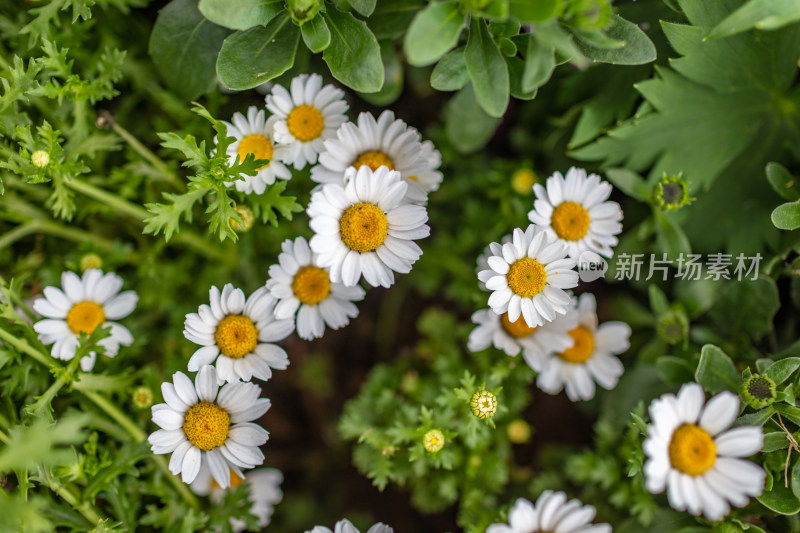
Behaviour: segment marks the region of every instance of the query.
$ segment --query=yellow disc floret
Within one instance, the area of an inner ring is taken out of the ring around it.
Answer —
[[[357,203],[345,210],[340,220],[340,235],[345,245],[352,250],[363,253],[372,251],[379,247],[387,237],[388,223],[386,215],[377,205],[366,203]]]
[[[244,161],[248,154],[253,154],[256,160],[271,160],[273,157],[273,146],[271,140],[265,136],[260,134],[254,134],[243,137],[239,143],[237,150],[240,161]],[[260,170],[268,166],[268,164],[258,169]]]
[[[579,240],[587,234],[590,223],[590,219],[588,211],[578,203],[572,202],[564,202],[555,208],[551,217],[551,224],[553,229],[560,238],[565,240],[574,241]]]
[[[256,347],[258,340],[258,330],[249,318],[241,315],[228,315],[219,322],[215,334],[215,341],[221,352],[226,356],[237,359],[242,357],[252,352]]]
[[[394,170],[393,162],[391,158],[382,151],[369,151],[362,154],[351,165],[358,169],[365,165],[369,167],[373,172],[378,170],[382,166],[386,166],[390,170]]]
[[[532,297],[541,292],[545,285],[547,277],[544,266],[536,260],[526,257],[518,260],[512,264],[506,276],[508,285],[512,292],[523,297]]]
[[[330,281],[328,273],[324,270],[315,266],[310,265],[300,268],[294,277],[292,284],[292,289],[295,295],[301,303],[308,305],[315,305],[327,298],[330,292]]]
[[[91,301],[82,301],[74,305],[67,314],[66,321],[68,326],[72,332],[76,334],[85,333],[90,336],[99,325],[105,321],[105,313],[101,305]]]
[[[185,414],[183,428],[188,440],[199,449],[207,451],[220,446],[225,443],[228,433],[231,420],[230,415],[217,404],[208,402],[200,402],[191,407]]]
[[[674,431],[669,447],[669,456],[672,467],[681,472],[694,476],[701,475],[713,466],[717,456],[715,443],[710,434],[695,424],[683,424]]]
[[[289,114],[287,120],[287,126],[290,133],[299,141],[306,142],[314,139],[320,136],[324,128],[324,119],[322,113],[316,108],[310,105],[301,105],[293,109]]]
[[[472,396],[470,403],[473,415],[481,419],[491,418],[496,413],[497,407],[497,400],[494,394],[485,390],[477,392]]]
[[[569,336],[573,339],[574,345],[563,352],[557,355],[565,361],[578,364],[583,363],[591,357],[594,351],[594,339],[591,330],[584,326],[579,326],[568,332]]]
[[[521,314],[516,321],[512,322],[509,318],[507,312],[500,316],[501,325],[505,332],[516,338],[524,338],[530,336],[535,331],[536,327],[529,327],[525,321],[523,316]]]

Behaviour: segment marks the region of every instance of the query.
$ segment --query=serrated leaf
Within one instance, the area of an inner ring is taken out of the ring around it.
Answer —
[[[334,77],[346,85],[359,92],[370,93],[380,91],[384,81],[384,68],[381,59],[381,52],[380,47],[375,37],[364,22],[356,19],[349,13],[342,13],[335,9],[328,9],[324,15],[332,36],[330,46],[323,52],[323,58],[328,65]]]
[[[469,84],[451,98],[445,106],[444,112],[445,126],[450,141],[459,152],[464,153],[473,152],[483,147],[491,138],[501,119],[489,116],[476,101],[471,83]]]
[[[729,15],[712,29],[707,35],[706,39],[716,39],[729,36],[755,28],[765,30],[773,30],[800,20],[800,0],[752,0]]]
[[[510,85],[508,68],[501,53],[493,39],[485,22],[477,18],[473,18],[470,25],[470,32],[464,54],[465,63],[477,101],[489,116],[502,117],[508,104]]]
[[[791,175],[787,169],[780,164],[775,162],[771,162],[766,165],[765,171],[767,179],[775,192],[785,199],[791,201],[800,200],[800,191],[795,177]]]
[[[712,394],[716,394],[724,390],[728,390],[737,393],[741,382],[741,377],[730,357],[722,350],[715,345],[704,345],[701,351],[701,357],[695,375],[696,381]]]
[[[415,66],[425,66],[435,62],[455,46],[465,23],[465,16],[460,10],[457,2],[452,1],[432,2],[415,16],[406,34],[404,41],[404,50],[409,63]]]
[[[331,41],[331,34],[322,15],[318,13],[315,17],[305,23],[301,27],[301,31],[304,43],[312,52],[316,53],[321,52],[329,46]]]
[[[178,231],[181,216],[185,217],[187,222],[191,222],[192,218],[192,209],[195,203],[201,199],[208,191],[205,189],[199,188],[180,195],[168,193],[164,193],[164,198],[171,203],[167,204],[145,204],[145,208],[154,215],[144,220],[145,226],[142,233],[157,235],[163,231],[166,241],[168,241],[174,233]]]
[[[293,65],[300,34],[299,28],[292,23],[288,14],[284,12],[275,17],[264,27],[257,27],[235,33],[226,38],[219,53],[216,68],[221,83],[230,89],[243,90],[253,88],[282,74]]]
[[[463,47],[450,52],[439,61],[431,73],[430,83],[433,88],[440,91],[454,91],[462,89],[467,83],[469,79],[464,58],[464,52]]]
[[[604,29],[604,33],[610,38],[624,43],[622,47],[608,48],[601,48],[593,45],[585,40],[579,40],[578,45],[585,56],[594,61],[605,63],[627,65],[635,65],[649,63],[656,59],[656,47],[649,38],[637,25],[622,18],[617,15],[613,15],[608,27]]]
[[[792,202],[788,203],[785,203],[774,209],[771,215],[771,221],[778,229],[787,230],[794,230],[800,227],[800,202]]]
[[[210,21],[224,27],[236,30],[245,30],[255,26],[263,26],[284,9],[284,0],[200,0],[198,7],[201,13]]]

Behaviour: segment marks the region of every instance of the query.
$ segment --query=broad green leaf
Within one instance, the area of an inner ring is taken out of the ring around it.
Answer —
[[[800,227],[800,202],[790,202],[781,205],[774,209],[771,215],[772,222],[778,229],[787,230],[793,230]]]
[[[391,40],[385,40],[380,42],[381,52],[381,56],[384,68],[384,84],[380,91],[374,93],[360,94],[361,98],[373,105],[380,106],[387,106],[393,103],[399,97],[403,90],[404,82],[404,72],[402,63],[395,49],[394,44]]]
[[[787,418],[797,425],[800,425],[800,408],[794,407],[786,404],[780,403],[775,403],[772,407],[785,418]]]
[[[554,48],[551,46],[544,45],[531,35],[526,35],[527,45],[525,49],[525,66],[521,82],[521,88],[526,91],[530,91],[542,86],[549,80],[556,66]]]
[[[451,98],[446,105],[444,111],[445,126],[451,143],[460,153],[471,153],[483,147],[491,138],[500,121],[498,118],[491,117],[480,107],[475,98],[472,85],[469,84]]]
[[[431,74],[430,83],[433,88],[440,91],[453,91],[462,89],[465,86],[469,79],[465,63],[463,47],[446,54],[436,65]]]
[[[454,1],[432,2],[415,16],[406,34],[404,41],[404,51],[409,63],[415,66],[425,66],[435,62],[455,46],[465,22],[465,15],[460,11],[458,3]]]
[[[515,17],[521,21],[533,22],[546,20],[559,14],[561,10],[562,1],[558,0],[508,0],[508,9],[511,16]]]
[[[790,357],[775,362],[766,369],[765,374],[778,385],[782,383],[792,375],[800,366],[800,358],[796,357]]]
[[[544,47],[554,49],[567,61],[571,62],[581,68],[589,67],[590,62],[582,53],[569,33],[559,26],[557,22],[552,21],[545,23],[532,24],[531,33]]]
[[[321,52],[329,46],[331,41],[331,34],[322,15],[318,14],[307,22],[301,25],[301,31],[304,43],[312,52],[316,53]]]
[[[651,284],[648,288],[649,303],[651,308],[656,315],[661,315],[665,313],[669,310],[669,302],[664,292],[655,284]]]
[[[521,27],[519,22],[512,20],[508,20],[506,21],[494,21],[489,24],[489,29],[492,35],[497,38],[509,38],[519,34]]]
[[[724,390],[728,390],[737,393],[741,382],[741,377],[730,357],[723,351],[716,346],[708,344],[703,346],[699,363],[695,375],[696,381],[712,394],[716,394]]]
[[[609,26],[604,30],[607,36],[617,41],[622,41],[624,46],[616,48],[600,48],[584,40],[579,39],[578,44],[584,55],[593,61],[613,64],[632,65],[649,63],[656,59],[656,51],[655,46],[649,38],[637,25],[622,18],[617,15],[613,15]]]
[[[354,10],[360,14],[365,17],[369,17],[374,11],[376,7],[377,0],[346,0]]]
[[[665,355],[660,357],[656,361],[656,366],[660,374],[668,383],[677,384],[682,384],[694,380],[694,369],[693,365],[684,359],[679,357]]]
[[[770,406],[755,412],[739,417],[734,424],[735,427],[747,425],[755,425],[762,426],[771,419],[775,412],[774,408]]]
[[[349,13],[343,13],[331,7],[325,14],[326,21],[331,32],[331,42],[324,52],[323,57],[335,78],[349,87],[359,92],[370,93],[379,91],[384,84],[384,68],[381,59],[381,51],[377,40],[364,22],[358,20]]]
[[[221,26],[237,30],[245,30],[258,25],[265,25],[279,13],[283,10],[284,4],[283,0],[200,0],[198,7],[201,13],[210,21]]]
[[[160,74],[171,88],[183,99],[193,100],[214,86],[216,76],[214,66],[221,46],[229,31],[206,20],[198,9],[196,0],[174,0],[161,10],[151,33],[148,50],[153,61]]]
[[[730,281],[721,290],[714,308],[710,312],[710,316],[717,326],[718,333],[732,338],[747,335],[756,341],[772,330],[772,319],[780,306],[780,302],[777,287],[772,279],[760,274],[757,280]]]
[[[764,434],[764,442],[761,451],[762,453],[766,453],[787,448],[789,443],[785,433],[781,431],[776,432],[769,432]]]
[[[367,21],[368,25],[375,35],[377,39],[397,39],[404,33],[409,26],[416,13],[426,5],[425,0],[393,0],[389,1],[382,1],[378,3],[374,11]]]
[[[653,210],[655,222],[656,238],[656,246],[657,250],[667,253],[669,258],[675,259],[681,254],[691,254],[691,244],[685,233],[677,223],[667,214],[658,209],[654,208]]]
[[[756,499],[763,505],[774,512],[785,515],[793,515],[800,511],[800,501],[794,494],[791,489],[784,487],[783,481],[774,483],[772,490],[765,492]]]
[[[516,98],[523,100],[530,100],[536,97],[538,89],[533,89],[529,91],[522,90],[522,81],[525,65],[524,61],[517,57],[506,57],[505,60],[506,61],[509,75],[510,89],[510,94]]]
[[[650,190],[643,178],[636,173],[626,169],[620,168],[612,168],[605,171],[606,178],[615,186],[628,196],[641,201],[646,201],[650,195]]]
[[[729,15],[708,33],[707,39],[715,39],[730,36],[754,28],[764,30],[773,30],[800,20],[800,0],[752,0]]]
[[[791,175],[785,167],[775,162],[771,162],[766,165],[766,173],[767,179],[774,190],[783,198],[790,201],[795,201],[800,199],[800,191],[795,177]]]
[[[481,106],[491,117],[502,117],[508,105],[509,93],[509,77],[508,68],[484,21],[474,18],[471,23],[469,36],[464,54],[466,67],[473,87],[476,99]]]
[[[234,90],[247,90],[279,76],[293,65],[300,33],[299,28],[292,23],[287,13],[284,12],[271,20],[266,27],[258,27],[232,34],[224,42],[217,61],[217,73],[222,84]]]
[[[800,498],[800,460],[796,460],[794,465],[791,471],[790,485],[792,493],[796,498]],[[800,502],[798,502],[798,506],[800,506]]]

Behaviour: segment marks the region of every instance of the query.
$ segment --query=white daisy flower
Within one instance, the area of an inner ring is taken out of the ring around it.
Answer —
[[[310,247],[318,256],[318,264],[324,268],[329,268],[330,280],[352,288],[362,276],[370,285],[388,287],[394,283],[394,272],[409,273],[412,265],[421,255],[423,250],[413,241],[429,236],[430,229],[425,223],[429,217],[424,206],[406,204],[403,200],[408,186],[401,178],[398,172],[381,167],[374,171],[368,166],[363,166],[357,171],[351,167],[346,172],[349,181],[346,187],[332,182],[313,194],[307,212],[310,218],[310,226],[315,234],[310,241]]]
[[[661,493],[666,489],[670,506],[677,510],[687,510],[694,515],[704,514],[711,521],[719,520],[729,513],[731,504],[741,508],[748,504],[749,497],[758,497],[764,489],[766,473],[760,466],[745,459],[761,450],[763,445],[763,429],[759,426],[741,426],[730,429],[739,414],[739,396],[726,390],[706,401],[702,387],[695,382],[683,385],[677,395],[666,394],[653,401],[649,408],[651,421],[643,447],[647,459],[644,468],[646,489],[652,493]]]
[[[348,120],[346,114],[348,106],[344,98],[344,92],[332,85],[322,86],[323,80],[319,74],[302,74],[292,79],[290,92],[280,85],[274,85],[271,94],[266,96],[266,106],[273,114],[267,122],[273,129],[276,143],[284,145],[288,148],[287,163],[293,164],[296,169],[302,169],[309,163],[316,163],[319,153],[324,150],[324,141],[335,136],[337,129]]]
[[[111,328],[111,334],[97,343],[105,349],[105,354],[112,357],[117,354],[120,346],[130,346],[134,338],[128,329],[115,321],[131,314],[139,300],[135,291],[125,291],[120,293],[123,283],[122,278],[113,273],[104,273],[97,269],[87,269],[80,278],[74,272],[64,272],[61,279],[62,289],[50,286],[43,289],[43,297],[37,298],[33,303],[33,309],[45,318],[35,323],[33,327],[44,345],[54,344],[50,352],[55,359],[70,360],[74,357],[79,344],[78,338],[81,332],[90,336],[98,326]],[[96,353],[92,352],[80,360],[81,369],[87,372],[93,368],[96,360]]]
[[[470,333],[467,346],[470,351],[475,352],[481,351],[491,346],[504,351],[507,355],[515,356],[524,350],[539,354],[543,356],[552,352],[565,350],[573,346],[573,340],[568,332],[578,326],[578,315],[574,308],[573,299],[565,316],[560,316],[554,320],[537,327],[529,327],[521,315],[517,320],[512,322],[508,317],[508,312],[499,315],[490,309],[483,309],[475,312],[470,319],[478,326]]]
[[[293,330],[293,320],[279,320],[274,317],[273,311],[276,301],[265,287],[261,287],[246,299],[242,289],[234,289],[233,284],[225,284],[221,293],[217,287],[210,287],[210,306],[205,304],[200,306],[197,313],[186,314],[184,335],[188,340],[202,346],[192,356],[188,363],[188,371],[195,372],[203,366],[215,363],[220,385],[224,382],[249,381],[254,377],[265,381],[272,376],[272,369],[282,370],[287,368],[289,363],[287,354],[282,348],[272,343],[286,338]]]
[[[256,159],[265,159],[270,161],[267,165],[260,167],[256,175],[252,177],[242,173],[240,178],[234,182],[226,182],[225,186],[235,186],[236,190],[248,194],[263,194],[267,186],[275,183],[276,178],[287,180],[291,178],[291,173],[282,162],[288,157],[289,151],[288,147],[273,143],[273,130],[267,123],[264,110],[259,110],[256,106],[249,106],[246,118],[238,112],[233,115],[231,123],[223,121],[227,127],[227,136],[237,138],[226,150],[232,165],[238,157],[242,162],[248,154],[253,154]]]
[[[280,486],[283,481],[283,475],[279,470],[272,468],[262,468],[249,471],[244,479],[234,470],[230,469],[230,482],[229,487],[234,488],[244,483],[248,492],[248,498],[251,503],[250,512],[258,518],[258,526],[263,528],[269,524],[275,507],[284,497]],[[190,485],[191,490],[201,496],[209,496],[213,502],[218,503],[223,501],[224,491],[213,477],[209,468],[206,464],[202,464],[195,479]],[[243,520],[231,518],[230,522],[234,532],[238,533],[246,530],[246,524]]]
[[[407,195],[408,200],[417,203],[426,202],[428,192],[436,189],[441,181],[441,174],[437,170],[441,160],[440,153],[433,149],[432,143],[421,144],[419,132],[394,116],[393,112],[385,109],[377,120],[369,113],[361,113],[358,118],[358,125],[348,122],[342,125],[337,132],[337,138],[324,141],[325,151],[320,154],[319,159],[320,164],[311,169],[311,180],[323,184],[346,184],[345,170],[351,166],[357,169],[368,167],[374,171],[383,166],[400,173],[403,180],[408,184]]]
[[[561,243],[550,239],[545,231],[530,224],[525,231],[519,228],[514,229],[511,243],[493,247],[491,256],[487,259],[490,269],[480,272],[478,276],[492,292],[487,303],[499,315],[507,312],[509,321],[515,322],[521,314],[529,327],[539,326],[567,312],[570,296],[563,290],[575,287],[578,282],[578,274],[574,271],[575,261],[566,257],[566,247]]]
[[[528,213],[529,220],[535,224],[546,228],[548,232],[566,244],[570,258],[578,260],[582,252],[589,251],[609,258],[613,256],[612,247],[619,243],[616,237],[622,230],[621,221],[624,215],[618,203],[607,200],[612,190],[611,184],[602,181],[598,175],[592,174],[587,177],[585,170],[573,167],[568,170],[565,179],[558,171],[546,180],[546,188],[539,184],[533,186],[536,197],[533,210]]]
[[[493,274],[488,263],[488,258],[492,255],[502,255],[502,245],[512,242],[512,234],[508,234],[503,236],[499,243],[493,242],[486,246],[476,260],[476,274],[479,279],[479,286],[481,290],[488,291],[485,284],[485,280],[482,277],[481,273],[484,271],[486,276],[491,277]]]
[[[343,519],[336,524],[333,532],[329,528],[321,526],[316,526],[311,530],[310,530],[305,533],[361,533],[348,519]],[[370,527],[366,533],[392,533],[394,532],[393,528],[382,523],[377,523]]]
[[[538,373],[537,387],[550,394],[556,394],[565,388],[570,401],[590,400],[595,395],[595,381],[604,388],[609,390],[615,387],[624,370],[622,364],[614,354],[621,354],[629,348],[630,327],[622,322],[606,322],[598,327],[595,297],[588,292],[579,296],[577,305],[578,321],[577,327],[568,331],[572,341],[571,346],[564,350],[553,347],[551,351],[526,350],[523,355],[527,363]]]
[[[299,336],[307,341],[322,337],[326,325],[332,329],[338,329],[348,324],[350,319],[358,316],[358,308],[351,302],[363,300],[366,292],[359,286],[347,287],[340,283],[332,283],[328,271],[320,267],[317,254],[312,252],[306,240],[302,236],[294,240],[286,240],[282,245],[283,253],[279,254],[278,264],[270,266],[266,287],[277,300],[274,312],[276,319],[296,319],[296,328]]]
[[[223,488],[230,486],[231,470],[239,477],[243,477],[241,469],[250,469],[263,463],[264,456],[259,447],[268,441],[268,432],[252,421],[261,417],[271,406],[269,398],[259,398],[262,389],[256,384],[239,382],[226,384],[220,390],[215,368],[206,364],[196,375],[194,385],[184,373],[176,372],[173,376],[173,383],[163,382],[161,388],[166,403],[152,406],[152,421],[162,428],[152,433],[148,439],[154,454],[172,453],[168,469],[175,475],[181,474],[184,483],[193,483],[203,464],[207,466],[214,480]]]
[[[508,525],[496,523],[491,525],[486,529],[486,533],[611,533],[612,529],[610,525],[604,523],[598,524],[591,523],[597,511],[592,505],[584,505],[577,499],[567,500],[567,496],[564,492],[547,490],[540,495],[535,504],[523,498],[518,499],[509,512]]]

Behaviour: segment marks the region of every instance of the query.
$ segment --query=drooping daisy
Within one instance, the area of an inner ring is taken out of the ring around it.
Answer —
[[[527,350],[522,353],[528,365],[538,372],[537,385],[541,390],[550,394],[556,394],[565,388],[570,401],[590,400],[595,395],[595,382],[604,388],[609,390],[615,387],[624,370],[622,364],[615,355],[622,353],[629,348],[630,327],[622,322],[606,322],[598,327],[595,297],[589,293],[584,293],[578,299],[577,309],[578,315],[578,323],[576,327],[567,331],[573,342],[566,350],[541,351]]]
[[[504,351],[507,355],[514,356],[525,350],[544,355],[557,351],[565,350],[573,346],[573,340],[568,332],[578,326],[578,315],[571,300],[567,314],[537,327],[529,327],[521,315],[517,320],[512,322],[508,316],[508,312],[499,315],[490,309],[483,309],[475,312],[472,316],[472,322],[478,325],[470,334],[467,345],[469,350],[473,352],[481,351],[492,345],[496,348]]]
[[[745,459],[761,450],[763,443],[763,429],[759,426],[742,426],[730,429],[739,414],[739,397],[727,390],[717,394],[706,403],[702,387],[695,382],[683,385],[677,395],[666,394],[653,401],[649,408],[651,421],[643,447],[647,459],[644,468],[646,489],[652,493],[661,493],[666,489],[670,506],[677,510],[687,510],[694,515],[704,514],[711,521],[721,520],[730,510],[729,503],[739,507],[747,505],[749,498],[759,496],[764,488],[766,472],[758,465]]]
[[[130,346],[134,338],[128,329],[115,321],[131,314],[139,300],[135,291],[125,291],[120,293],[123,283],[122,278],[113,273],[104,273],[97,269],[87,269],[80,278],[74,272],[63,272],[62,277],[62,289],[50,286],[43,289],[43,297],[37,298],[33,303],[34,310],[45,318],[35,323],[33,327],[44,345],[54,344],[50,352],[55,359],[70,360],[74,357],[79,344],[78,338],[81,333],[91,335],[97,327],[111,327],[111,334],[97,343],[105,349],[105,354],[112,357],[117,354],[120,346]],[[93,368],[96,360],[96,353],[92,352],[80,360],[81,369],[87,372]]]
[[[358,316],[358,308],[351,302],[363,300],[366,292],[359,286],[347,287],[340,283],[331,282],[328,271],[320,267],[317,254],[312,252],[306,240],[302,236],[294,240],[286,240],[282,245],[283,252],[278,257],[279,264],[270,266],[266,287],[277,300],[274,312],[276,319],[294,319],[296,314],[296,328],[299,336],[306,340],[322,337],[326,325],[332,329],[338,329],[348,324],[350,319]]]
[[[305,533],[361,533],[348,519],[343,519],[336,524],[333,532],[329,528],[322,526],[316,526],[311,530],[310,530]],[[394,532],[393,528],[382,523],[377,523],[370,527],[366,533],[392,533]]]
[[[206,364],[199,370],[194,383],[183,373],[177,371],[173,376],[173,383],[164,382],[161,388],[166,403],[152,406],[152,420],[161,428],[149,436],[148,441],[154,454],[172,453],[169,464],[170,471],[176,475],[181,473],[184,483],[193,483],[202,465],[206,465],[215,481],[224,489],[230,485],[231,471],[240,478],[244,477],[241,468],[250,469],[263,463],[264,456],[259,447],[268,441],[268,432],[252,421],[261,417],[270,407],[270,399],[260,398],[261,388],[253,383],[227,383],[220,390],[215,368]]]
[[[337,132],[337,138],[325,140],[325,151],[319,155],[319,164],[311,170],[311,180],[323,184],[346,184],[345,170],[351,166],[357,169],[367,167],[376,172],[381,165],[397,171],[408,185],[406,194],[409,201],[420,203],[426,200],[428,191],[438,187],[441,177],[437,170],[441,157],[431,144],[423,146],[418,132],[399,119],[395,119],[393,112],[385,109],[377,120],[369,113],[360,113],[357,125],[351,122],[344,123]]]
[[[274,128],[275,142],[287,146],[288,152],[286,162],[293,164],[296,169],[303,169],[307,163],[316,163],[318,155],[324,148],[324,141],[335,136],[337,129],[348,120],[346,114],[348,106],[344,98],[344,92],[330,84],[322,86],[323,78],[317,74],[302,74],[292,79],[290,92],[280,85],[274,85],[271,94],[266,96],[266,106],[273,114],[267,123]]]
[[[246,299],[242,289],[234,289],[233,284],[226,284],[221,293],[217,287],[210,287],[210,305],[202,304],[196,313],[186,314],[184,335],[188,340],[202,346],[192,356],[188,363],[188,371],[194,372],[204,365],[215,363],[220,382],[250,381],[254,377],[265,380],[272,376],[272,369],[284,370],[289,364],[287,353],[274,343],[286,338],[293,330],[293,320],[276,320],[273,313],[275,300],[265,287],[261,287]]]
[[[414,241],[429,236],[430,230],[425,223],[428,218],[426,209],[422,206],[407,204],[403,200],[408,185],[400,179],[400,174],[382,166],[375,171],[364,165],[358,171],[351,167],[346,172],[349,181],[346,187],[332,182],[313,194],[307,212],[310,218],[310,227],[315,233],[310,242],[310,247],[318,256],[318,264],[324,268],[329,268],[330,280],[335,283],[341,282],[350,287],[356,285],[362,275],[370,285],[388,287],[394,283],[394,272],[407,273],[423,252]]]
[[[574,271],[575,261],[566,257],[566,248],[562,243],[552,240],[545,231],[530,224],[525,231],[519,228],[513,230],[512,242],[493,248],[493,253],[487,260],[490,269],[480,272],[478,278],[485,281],[487,289],[493,291],[488,300],[489,305],[497,315],[507,313],[509,321],[516,322],[521,314],[529,327],[536,327],[567,312],[570,296],[563,290],[575,287],[578,282],[578,274]]]
[[[234,470],[230,470],[230,482],[229,487],[234,488],[244,483],[248,491],[248,499],[251,503],[250,512],[258,518],[258,526],[263,528],[269,524],[275,505],[281,501],[283,496],[280,486],[283,481],[283,475],[279,470],[272,468],[263,468],[249,471],[243,479]],[[199,495],[204,496],[208,495],[214,503],[222,501],[225,492],[214,479],[207,465],[201,463],[201,467],[195,479],[190,485],[191,490]],[[242,520],[231,517],[231,524],[233,531],[237,533],[246,530],[246,523]]]
[[[267,123],[264,110],[259,110],[256,106],[249,106],[246,118],[238,112],[233,115],[231,123],[223,121],[227,127],[227,136],[237,138],[226,150],[232,165],[238,157],[242,162],[248,154],[253,154],[255,158],[269,160],[269,163],[259,168],[256,176],[249,176],[243,173],[240,178],[234,182],[227,182],[226,186],[235,186],[236,190],[248,194],[263,194],[267,186],[274,183],[276,178],[287,180],[291,178],[291,173],[282,162],[289,154],[288,147],[273,143],[273,130]]]
[[[508,525],[496,523],[491,525],[486,529],[486,533],[611,533],[612,529],[610,525],[604,523],[598,524],[591,523],[597,511],[592,505],[584,505],[577,499],[567,500],[567,496],[564,492],[547,490],[540,495],[535,504],[523,498],[518,499],[509,512]]]
[[[612,190],[611,184],[602,181],[600,177],[594,174],[587,176],[585,170],[573,167],[568,170],[565,179],[558,171],[546,180],[546,188],[538,184],[533,186],[536,197],[533,210],[528,213],[529,221],[546,228],[548,232],[566,244],[570,258],[578,260],[582,252],[589,251],[609,258],[613,256],[612,247],[619,243],[616,237],[622,230],[621,221],[624,215],[618,203],[607,200]]]

